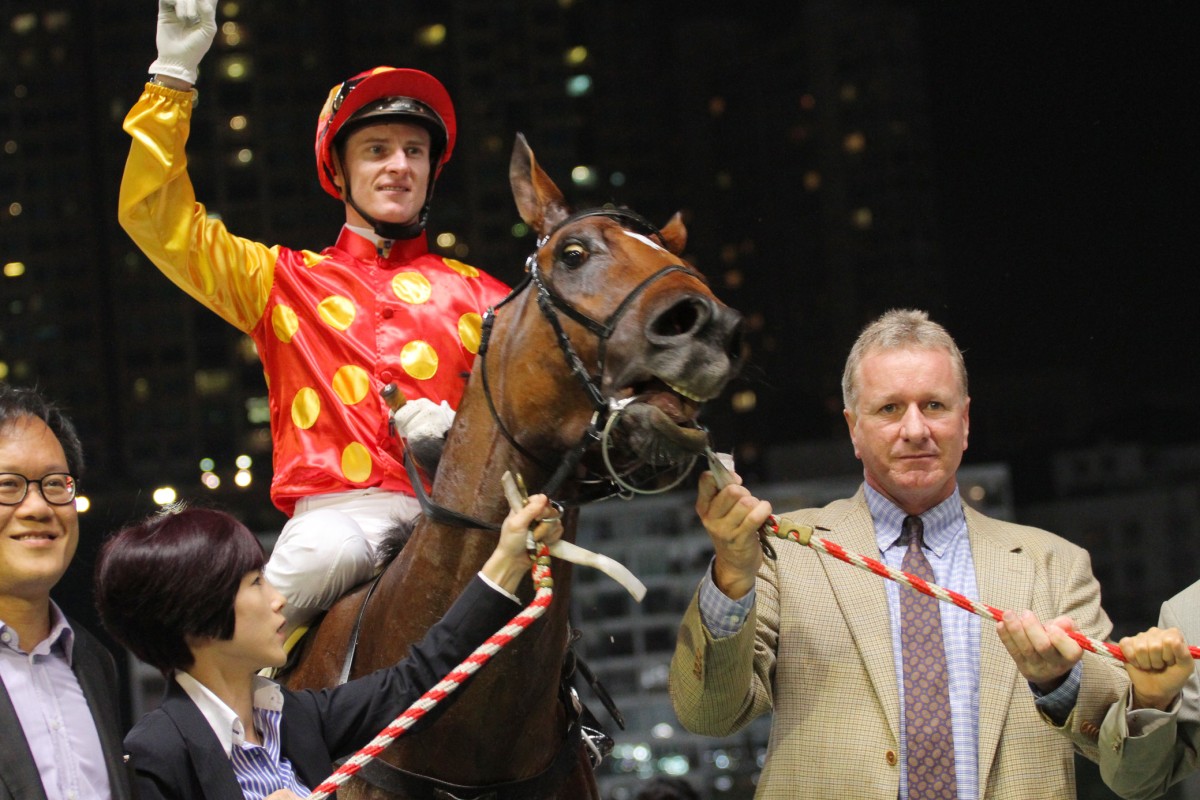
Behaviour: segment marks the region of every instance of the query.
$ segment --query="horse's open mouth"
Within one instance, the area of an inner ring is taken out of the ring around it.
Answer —
[[[649,455],[644,448],[654,451],[652,459],[659,463],[673,455],[664,451],[675,450],[674,456],[699,454],[708,442],[708,434],[696,421],[703,401],[688,393],[686,389],[669,384],[657,377],[630,387],[636,400],[624,409],[631,422],[656,442],[643,441],[635,432],[631,444],[645,456]]]

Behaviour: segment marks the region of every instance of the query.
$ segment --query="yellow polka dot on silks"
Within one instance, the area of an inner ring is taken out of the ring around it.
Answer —
[[[428,279],[419,273],[409,271],[399,273],[393,277],[391,282],[392,290],[396,297],[403,302],[415,305],[422,304],[428,301],[432,293],[431,285]]]
[[[341,457],[341,466],[344,477],[351,482],[364,482],[370,477],[372,466],[371,457],[366,447],[357,442],[352,442],[343,451]]]
[[[402,349],[400,356],[401,364],[406,373],[415,379],[422,380],[430,378],[436,373],[439,361],[437,352],[427,342],[420,340],[413,340],[406,344]]]
[[[478,313],[468,312],[460,316],[457,324],[458,334],[465,348],[472,354],[477,354],[481,341],[482,318]]]
[[[299,322],[297,315],[293,309],[285,305],[276,305],[273,309],[271,315],[271,321],[273,332],[281,342],[288,344],[298,330]]]
[[[293,399],[291,410],[292,421],[300,429],[308,429],[315,423],[320,413],[320,399],[318,393],[310,387],[304,387],[299,390]]]
[[[354,321],[356,314],[356,309],[352,300],[344,296],[336,295],[331,295],[320,302],[317,307],[318,314],[321,320],[331,327],[341,331],[346,330]]]
[[[315,266],[326,259],[327,257],[321,254],[311,251],[306,250],[301,251],[304,265],[309,268]]]
[[[456,272],[465,277],[472,278],[478,277],[480,273],[476,268],[454,259],[442,258],[445,265]]]
[[[347,405],[353,405],[361,401],[368,393],[370,386],[369,373],[362,367],[355,365],[344,365],[337,370],[332,381],[332,389],[342,402]]]

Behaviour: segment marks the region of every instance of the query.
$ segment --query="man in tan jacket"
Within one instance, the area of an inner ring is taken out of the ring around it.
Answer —
[[[736,482],[719,491],[710,472],[702,475],[696,509],[712,540],[716,556],[683,620],[671,669],[671,695],[679,719],[691,732],[728,736],[762,713],[773,713],[768,755],[756,794],[757,798],[931,798],[908,755],[925,742],[906,722],[905,688],[913,701],[927,699],[921,673],[904,676],[900,593],[910,590],[801,546],[779,542],[776,561],[764,560],[756,533],[772,510]],[[1030,609],[1060,641],[1071,616],[1085,635],[1103,639],[1111,630],[1086,551],[1048,532],[987,518],[962,503],[955,477],[968,441],[970,402],[963,356],[947,332],[920,311],[891,311],[867,327],[852,349],[843,375],[844,413],[856,454],[864,466],[864,486],[851,498],[785,515],[798,523],[822,527],[830,540],[900,568],[905,549],[900,530],[916,517],[924,526],[916,545],[932,568],[934,583],[1005,609]],[[1040,647],[1017,659],[1008,655],[991,622],[944,602],[929,617],[939,618],[945,659],[945,739],[937,788],[944,797],[1064,800],[1075,796],[1072,743],[1095,760],[1096,733],[1105,711],[1127,686],[1124,670],[1089,653],[1075,663],[1052,647]],[[1059,736],[1042,715],[1070,734]]]

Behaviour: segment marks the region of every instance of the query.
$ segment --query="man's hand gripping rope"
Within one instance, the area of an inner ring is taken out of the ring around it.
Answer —
[[[769,559],[775,554],[767,542],[767,535],[795,542],[803,545],[942,601],[951,603],[971,613],[1000,622],[1006,613],[1002,610],[976,601],[905,572],[897,570],[878,560],[847,550],[815,533],[826,529],[798,524],[787,518],[771,515],[760,529],[764,551]],[[1085,650],[1123,664],[1128,661],[1119,645],[1088,637],[1074,630],[1066,630],[1065,634]],[[733,473],[710,448],[707,452],[710,471],[719,491],[734,481]],[[1200,659],[1200,647],[1188,646],[1192,659]]]

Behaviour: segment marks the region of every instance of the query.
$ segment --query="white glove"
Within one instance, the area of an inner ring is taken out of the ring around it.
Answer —
[[[445,400],[438,404],[426,398],[415,398],[407,401],[399,410],[392,413],[392,418],[397,435],[405,439],[432,438],[444,438],[453,422],[455,413]]]
[[[159,10],[156,39],[158,56],[148,69],[151,74],[166,75],[194,85],[197,79],[199,63],[210,48],[217,30],[216,21],[215,0],[159,0]]]

